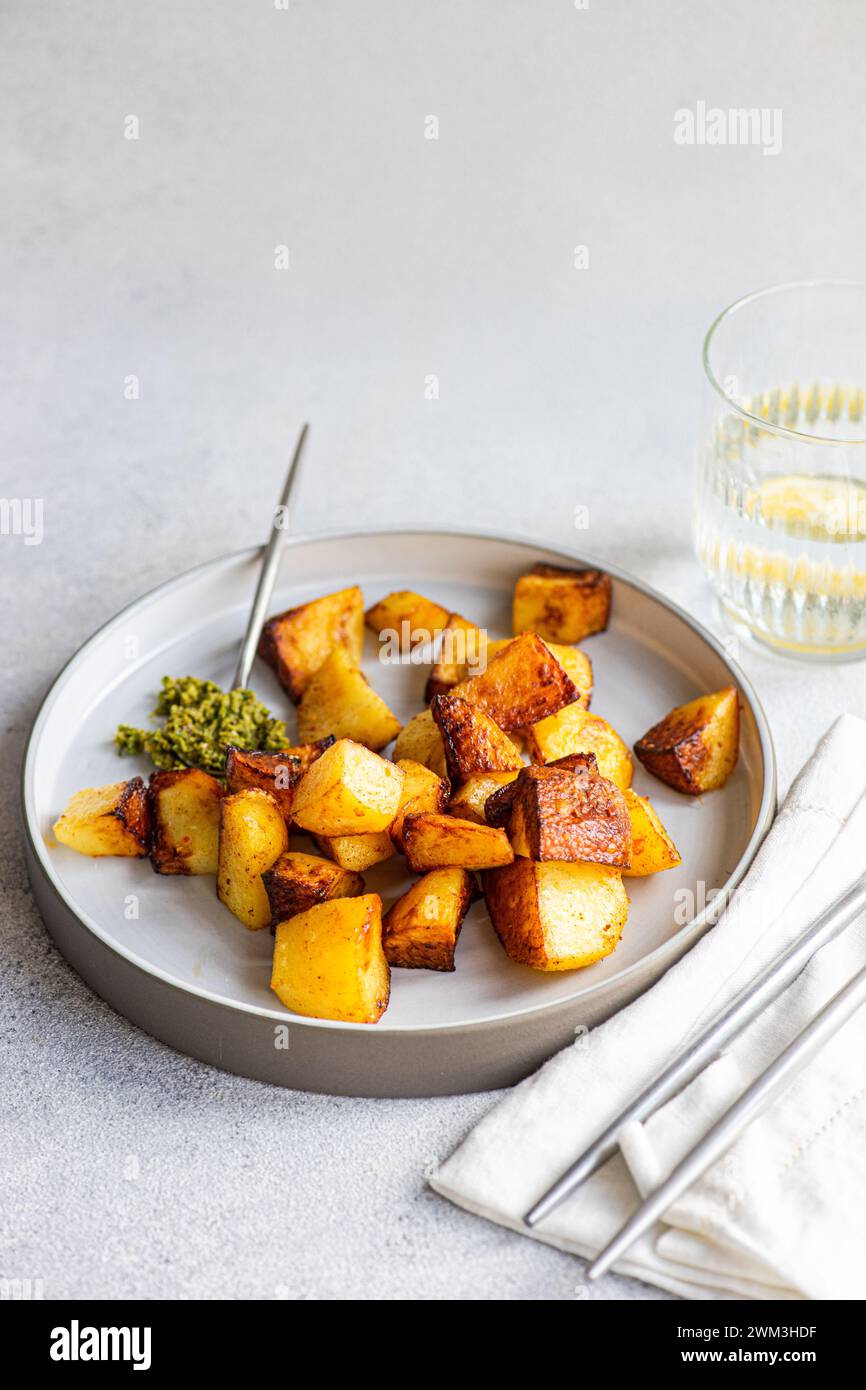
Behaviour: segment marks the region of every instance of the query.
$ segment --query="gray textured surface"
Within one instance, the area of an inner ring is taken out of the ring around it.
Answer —
[[[497,525],[614,558],[712,623],[713,614],[689,547],[688,481],[701,400],[699,338],[718,307],[759,284],[812,274],[858,275],[866,170],[851,154],[863,111],[861,62],[866,11],[852,4],[732,3],[722,7],[593,0],[584,12],[563,0],[404,5],[396,0],[187,3],[29,5],[5,4],[3,49],[11,53],[2,116],[4,178],[3,495],[45,498],[44,544],[0,537],[3,590],[2,929],[2,1275],[44,1279],[45,1296],[575,1298],[581,1269],[573,1260],[470,1218],[425,1191],[423,1173],[491,1105],[490,1095],[426,1102],[361,1102],[289,1094],[209,1071],[140,1035],[91,995],[54,951],[30,902],[17,837],[17,771],[27,727],[49,678],[95,627],[141,591],[201,560],[258,539],[300,418],[315,422],[299,520],[308,530],[365,521]],[[747,652],[743,659],[765,702],[778,742],[783,786],[838,710],[863,711],[864,667],[806,668]],[[699,101],[783,108],[784,152],[675,147],[672,111]],[[660,1296],[611,1277],[588,1297]],[[589,270],[573,269],[574,245],[590,246]],[[574,533],[576,505],[589,506],[590,530]],[[277,244],[289,245],[290,270],[273,269]],[[140,117],[140,140],[123,139],[127,115]],[[140,400],[123,398],[128,374],[141,379]],[[440,399],[424,399],[426,375],[440,377]],[[423,138],[428,115],[440,119],[439,141]]]

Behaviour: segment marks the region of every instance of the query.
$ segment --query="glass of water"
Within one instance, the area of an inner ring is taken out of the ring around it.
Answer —
[[[698,462],[695,501],[695,540],[697,552],[727,617],[762,643],[790,654],[830,660],[866,656],[866,283],[816,281],[777,286],[743,298],[724,311],[710,328],[704,344],[707,407]]]

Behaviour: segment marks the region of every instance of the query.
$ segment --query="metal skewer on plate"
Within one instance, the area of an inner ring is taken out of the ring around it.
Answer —
[[[285,532],[284,522],[299,470],[299,466],[309,429],[308,423],[304,423],[301,429],[279,501],[275,509],[270,536],[263,550],[261,561],[261,568],[245,635],[241,647],[233,683],[233,689],[246,688],[265,616],[271,599],[279,563],[281,547]]]

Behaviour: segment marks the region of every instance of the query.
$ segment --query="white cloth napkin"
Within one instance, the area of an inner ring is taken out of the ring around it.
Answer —
[[[467,1209],[528,1235],[520,1217],[588,1143],[698,1029],[706,1025],[741,986],[866,868],[866,723],[846,714],[831,727],[793,785],[754,865],[717,925],[657,984],[619,1014],[577,1040],[507,1095],[430,1179],[434,1189]],[[857,1013],[792,1085],[628,1253],[616,1268],[683,1296],[704,1299],[773,1298],[864,1299],[866,1286],[866,1013]],[[644,1124],[632,1124],[621,1134],[621,1151],[532,1232],[532,1236],[587,1258],[597,1252],[747,1085],[866,961],[866,922],[860,920],[818,954],[799,978],[719,1059]]]

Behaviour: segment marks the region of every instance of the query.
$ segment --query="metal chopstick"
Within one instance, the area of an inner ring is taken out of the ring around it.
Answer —
[[[672,1172],[665,1182],[642,1203],[589,1267],[587,1277],[594,1280],[604,1274],[638,1237],[650,1228],[683,1192],[729,1149],[748,1124],[788,1087],[795,1077],[866,1001],[866,969],[865,965],[828,1003],[754,1082]]]
[[[289,502],[309,427],[305,422],[300,432],[293,457],[289,467],[280,499],[274,514],[270,536],[263,551],[261,569],[244,639],[240,651],[232,688],[246,688],[265,616],[274,586],[280,555],[280,550],[285,528],[279,524]]]
[[[774,999],[788,987],[820,948],[841,933],[866,907],[866,878],[865,874],[843,893],[777,957],[734,997],[730,1004],[696,1040],[673,1060],[649,1086],[630,1102],[534,1205],[524,1218],[527,1225],[534,1226],[571,1194],[616,1151],[618,1133],[627,1122],[644,1119],[692,1080],[719,1051],[722,1046],[734,1038]]]

